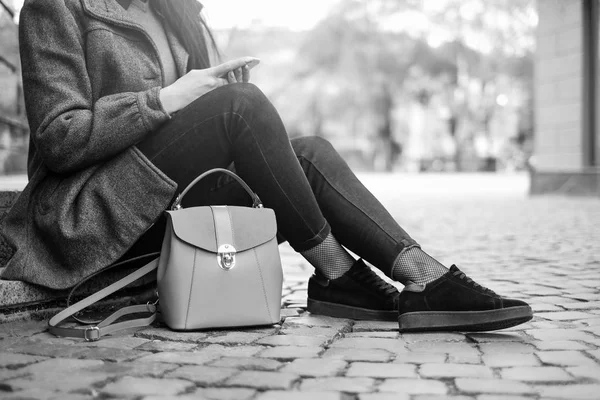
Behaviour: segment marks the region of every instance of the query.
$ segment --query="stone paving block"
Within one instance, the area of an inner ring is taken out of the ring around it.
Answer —
[[[486,393],[509,394],[533,394],[537,392],[534,389],[525,383],[519,381],[495,379],[485,379],[459,378],[454,382],[459,392],[474,393]]]
[[[564,369],[558,367],[540,366],[534,367],[523,367],[503,368],[500,372],[502,378],[505,379],[532,382],[569,382],[573,380],[573,377],[567,373]]]
[[[358,400],[409,400],[411,397],[407,394],[397,393],[391,394],[393,393],[366,393],[358,395]]]
[[[339,329],[328,327],[309,327],[301,325],[284,325],[284,326],[279,332],[280,335],[291,335],[304,336],[323,337],[331,339],[332,338],[340,333]]]
[[[534,298],[536,302],[543,302],[557,305],[561,306],[565,304],[574,303],[579,302],[576,300],[571,298],[567,298],[560,296],[544,296],[540,297],[536,297]]]
[[[85,371],[93,373],[102,373],[111,377],[131,376],[138,377],[161,377],[167,372],[171,371],[179,367],[175,364],[148,362],[136,362],[135,360],[131,362],[109,363],[105,363],[102,365],[85,368]]]
[[[148,354],[148,352],[116,348],[93,347],[91,348],[79,347],[80,351],[71,355],[74,357],[79,358],[103,360],[107,361],[116,362],[130,361]]]
[[[378,391],[383,392],[403,393],[410,394],[435,394],[444,395],[448,392],[448,388],[444,382],[428,379],[385,379],[378,387]]]
[[[178,342],[159,340],[151,340],[136,348],[136,350],[140,350],[154,352],[180,352],[191,351],[198,347],[198,343]]]
[[[352,327],[352,332],[377,331],[392,331],[398,333],[398,321],[356,321]]]
[[[475,400],[475,397],[463,395],[453,395],[455,396],[447,395],[434,395],[426,394],[424,395],[415,395],[411,396],[411,400]]]
[[[534,319],[528,323],[516,327],[519,328],[524,328],[525,332],[532,331],[543,330],[541,331],[550,330],[569,329],[574,328],[583,321],[564,321],[566,322],[558,321],[554,321],[538,319]]]
[[[382,349],[362,349],[340,348],[329,348],[321,355],[321,359],[339,359],[347,361],[360,361],[383,362],[389,361],[392,357],[392,353]]]
[[[103,337],[101,340],[93,342],[78,342],[73,345],[84,347],[98,347],[120,349],[127,350],[131,350],[150,342],[150,340],[131,336],[126,336],[112,337]]]
[[[13,337],[18,338],[28,338],[38,333],[46,332],[47,326],[47,321],[25,320],[27,321],[19,321],[12,323],[0,324],[0,338],[9,338]],[[1,293],[1,287],[0,290]]]
[[[344,396],[340,393],[330,392],[303,392],[281,391],[267,391],[259,394],[256,398],[256,400],[306,400],[344,400]]]
[[[515,354],[492,353],[490,354],[485,354],[482,358],[483,363],[487,366],[492,367],[504,367],[527,366],[539,366],[540,362],[538,358],[533,354],[529,353]]]
[[[416,370],[416,366],[412,364],[389,364],[362,362],[353,362],[350,366],[345,375],[349,377],[361,377],[384,378],[410,378],[417,377]]]
[[[325,361],[322,359],[313,359],[308,358],[304,359],[297,359],[286,365],[278,371],[302,376],[316,377],[335,376],[342,370],[346,368],[347,363],[342,360],[338,360],[334,359]]]
[[[509,395],[500,395],[488,394],[485,394],[477,396],[477,400],[530,400],[533,398],[529,396]]]
[[[10,346],[8,346],[3,349],[4,352],[17,353],[41,356],[49,357],[76,358],[86,351],[80,347],[71,345],[61,344],[51,344],[34,341],[21,340]]]
[[[147,355],[136,360],[138,362],[182,364],[198,364],[196,365],[204,364],[222,357],[220,355],[213,353],[209,353],[201,351],[195,351],[193,352],[164,352]]]
[[[593,302],[581,302],[565,304],[564,303],[563,307],[568,310],[591,310],[600,309],[600,301],[595,301]]]
[[[410,351],[422,353],[422,352],[429,353],[446,353],[455,355],[472,356],[478,356],[479,352],[475,346],[469,343],[455,342],[428,342],[423,342],[409,343],[407,346]]]
[[[277,389],[289,389],[295,381],[299,379],[298,375],[286,373],[262,371],[241,371],[240,373],[227,380],[223,385],[228,386],[246,387],[266,390]]]
[[[600,360],[600,349],[596,349],[598,350],[591,350],[585,351],[593,357],[598,360]]]
[[[312,358],[317,358],[324,348],[318,347],[290,346],[275,346],[277,347],[268,348],[262,351],[257,357],[280,359]]]
[[[14,391],[17,389],[28,389],[32,388],[41,389],[51,392],[61,392],[84,391],[93,386],[103,383],[108,379],[107,375],[99,373],[93,373],[74,371],[70,371],[48,370],[43,373],[39,373],[22,378],[12,379],[3,383],[9,387]]]
[[[583,366],[581,365],[593,366],[597,363],[592,359],[586,356],[583,352],[575,351],[540,351],[535,353],[540,359],[543,363],[547,364],[551,364],[561,366]]]
[[[501,342],[526,342],[529,340],[518,333],[502,333],[484,332],[482,333],[467,333],[466,336],[472,340],[478,343]]]
[[[341,348],[364,349],[383,349],[398,354],[408,353],[404,343],[398,340],[381,338],[342,338],[330,344],[330,348]]]
[[[349,338],[377,338],[398,339],[398,332],[386,331],[362,331],[360,332],[353,332],[344,334],[344,337]]]
[[[352,393],[363,393],[372,391],[376,382],[371,378],[354,377],[350,378],[346,377],[324,377],[322,378],[306,378],[301,381],[300,388],[301,391],[309,391],[313,392],[317,391],[336,391]]]
[[[286,318],[286,324],[293,324],[309,326],[322,327],[331,327],[339,330],[351,326],[351,320],[317,315],[312,315],[308,312],[297,317],[292,317]]]
[[[277,335],[263,338],[257,341],[257,343],[266,345],[279,346],[293,346],[316,347],[321,346],[327,343],[328,339],[320,336],[314,337],[310,336],[290,335]]]
[[[420,364],[433,363],[431,364],[443,363],[447,360],[447,355],[443,353],[433,353],[413,352],[404,354],[400,354],[395,358],[394,363],[409,363]]]
[[[165,327],[166,328],[147,328],[136,332],[134,336],[138,337],[153,340],[160,340],[181,342],[185,342],[200,343],[209,335],[204,332],[188,332],[174,331],[169,329]]]
[[[21,378],[27,378],[31,375],[25,371],[21,369],[16,370],[3,368],[1,369],[0,370],[0,382],[7,381],[12,379]],[[3,391],[0,389],[0,393]],[[0,384],[0,388],[3,386],[1,385]]]
[[[540,350],[585,350],[592,348],[587,344],[571,340],[564,340],[560,341],[540,341],[532,342],[533,345]]]
[[[282,317],[282,318],[291,317],[295,317],[300,315],[303,310],[298,308],[282,308],[280,313]]]
[[[166,374],[166,378],[177,378],[191,381],[204,386],[217,384],[229,378],[238,373],[238,369],[230,368],[213,367],[201,365],[187,365],[179,368]]]
[[[3,400],[29,400],[33,399],[38,400],[90,400],[94,398],[91,396],[80,394],[69,394],[57,392],[51,392],[46,389],[34,388],[30,388],[9,393],[1,391]]]
[[[217,344],[249,344],[257,341],[263,338],[268,337],[268,334],[242,331],[230,331],[213,336],[210,336],[202,340],[205,342]]]
[[[594,366],[582,366],[570,367],[566,368],[567,372],[576,377],[592,379],[600,382],[600,368],[599,364]]]
[[[578,300],[593,302],[594,301],[600,301],[600,293],[592,292],[582,292],[580,293],[568,293],[564,295],[565,297],[572,298]]]
[[[543,318],[551,320],[560,321],[570,321],[575,320],[590,319],[594,317],[594,315],[589,313],[582,312],[576,311],[565,311],[563,312],[551,312],[537,313],[535,317]]]
[[[482,363],[481,358],[481,356],[474,354],[463,354],[457,353],[459,354],[448,354],[447,362],[449,363],[464,364],[480,364]]]
[[[465,334],[449,332],[423,332],[421,333],[406,333],[400,334],[400,339],[401,339],[408,343],[427,341],[452,342],[467,342],[467,337]]]
[[[534,303],[536,304],[531,304],[532,311],[536,314],[540,312],[559,311],[564,311],[564,309],[555,305],[547,303]]]
[[[48,359],[23,368],[26,371],[31,374],[38,375],[42,375],[51,371],[57,371],[61,373],[67,373],[74,372],[103,365],[104,361],[94,360],[85,360],[62,358],[55,358],[53,359]]]
[[[243,388],[199,388],[191,395],[197,399],[199,397],[208,399],[213,400],[249,400],[253,398],[257,391],[253,389]]]
[[[145,396],[140,400],[205,400],[207,399],[203,396],[193,395],[172,395],[168,396],[162,395],[158,395],[160,396]]]
[[[538,340],[543,341],[569,340],[582,341],[592,340],[596,338],[591,334],[583,331],[571,329],[535,329],[533,330],[527,330],[526,333],[531,336]]]
[[[235,368],[241,370],[247,369],[252,370],[260,370],[271,371],[279,369],[284,364],[280,362],[272,359],[251,357],[225,357],[213,362],[209,364],[212,366],[230,368]]]
[[[445,364],[422,364],[419,370],[419,376],[427,378],[448,378],[461,377],[484,378],[493,378],[493,372],[489,367],[480,365],[460,364],[453,364],[447,363]]]
[[[48,359],[45,357],[35,356],[20,354],[6,353],[0,352],[0,368],[5,368],[9,367],[14,369],[20,367]]]
[[[584,399],[597,400],[600,392],[600,384],[577,384],[579,385],[555,386],[541,386],[536,388],[540,394],[541,398],[546,399],[551,399],[556,398],[573,400],[578,399]]]
[[[248,357],[255,356],[266,348],[265,346],[251,345],[245,345],[225,346],[218,344],[212,344],[205,347],[199,349],[196,351],[209,355],[221,357]]]
[[[176,395],[194,387],[193,383],[185,380],[177,379],[162,379],[129,377],[127,376],[115,382],[110,383],[101,389],[101,393],[112,396],[143,396],[147,395],[160,396]]]
[[[506,354],[515,354],[532,353],[536,351],[536,348],[532,345],[527,343],[513,342],[505,342],[501,343],[483,343],[479,345],[480,350],[485,354],[503,353]]]
[[[600,329],[600,318],[596,317],[596,318],[585,320],[584,323],[586,327],[590,327],[592,329],[597,328],[595,329]]]

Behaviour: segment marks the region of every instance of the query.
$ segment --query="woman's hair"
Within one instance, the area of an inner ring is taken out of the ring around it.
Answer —
[[[195,0],[150,0],[150,4],[154,11],[162,17],[176,34],[184,47],[190,56],[187,69],[201,69],[210,67],[210,58],[207,43],[209,38],[211,46],[218,57],[218,52],[214,37],[200,14],[203,7],[199,1]]]

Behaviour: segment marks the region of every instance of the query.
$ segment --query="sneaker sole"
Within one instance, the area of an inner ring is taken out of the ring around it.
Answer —
[[[486,331],[502,329],[518,325],[532,319],[533,315],[531,308],[528,306],[520,306],[503,309],[480,311],[452,312],[411,312],[403,314],[398,317],[399,327],[399,332],[436,331]]]
[[[321,301],[310,299],[307,299],[307,310],[312,314],[324,315],[339,318],[344,318],[358,320],[369,320],[392,321],[396,321],[398,317],[398,311],[391,311],[375,310],[356,307]]]

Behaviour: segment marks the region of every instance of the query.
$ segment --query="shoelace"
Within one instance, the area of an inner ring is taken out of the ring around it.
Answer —
[[[490,289],[487,288],[476,282],[465,274],[464,272],[460,271],[456,271],[452,274],[455,276],[466,281],[467,283],[472,285],[476,288],[481,288],[484,292],[488,292],[494,295],[496,295],[496,293]]]
[[[392,295],[398,291],[396,287],[388,283],[381,278],[374,272],[368,267],[362,268],[356,272],[356,277],[361,280],[366,284],[370,286],[378,292],[386,296]]]

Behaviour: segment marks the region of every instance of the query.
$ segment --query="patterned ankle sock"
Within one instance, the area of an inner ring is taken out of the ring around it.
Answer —
[[[409,281],[419,284],[426,284],[433,281],[446,273],[448,269],[432,257],[418,247],[414,247],[405,251],[398,256],[393,264],[392,275],[393,279],[405,284]]]
[[[331,233],[330,233],[323,242],[308,250],[300,253],[309,263],[329,279],[335,279],[341,276],[351,268],[355,262],[354,258],[343,248]]]

